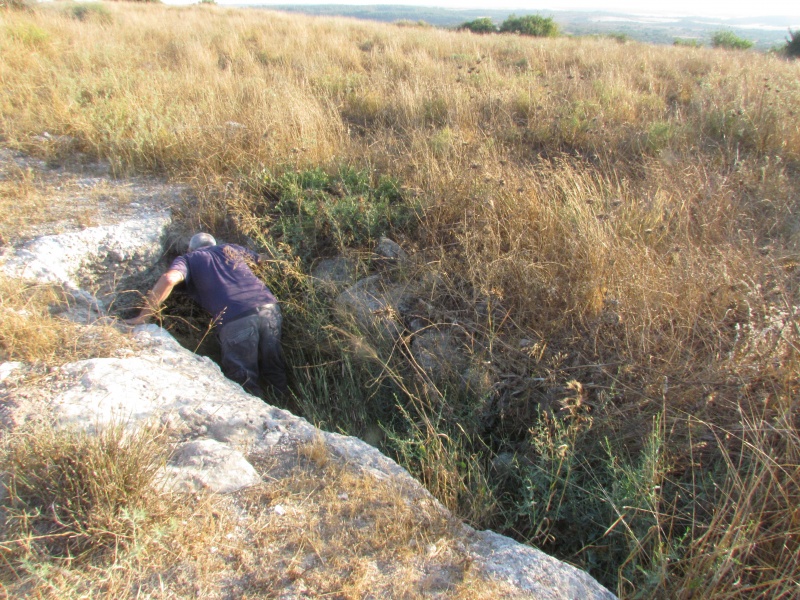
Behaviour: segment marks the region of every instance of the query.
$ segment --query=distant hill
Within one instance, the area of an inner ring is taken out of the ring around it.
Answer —
[[[491,17],[498,25],[511,14],[540,14],[553,17],[566,35],[601,35],[624,36],[633,40],[658,44],[672,44],[676,38],[696,40],[705,45],[709,44],[712,33],[721,29],[732,29],[739,36],[752,41],[757,49],[766,50],[785,43],[789,28],[800,29],[800,17],[772,16],[729,19],[701,17],[653,17],[614,12],[495,10],[489,9],[465,10],[399,5],[373,5],[369,6],[328,4],[310,5],[280,4],[282,5],[246,5],[250,8],[261,8],[321,16],[340,16],[387,22],[406,21],[422,21],[438,27],[455,27],[464,22],[480,17]]]

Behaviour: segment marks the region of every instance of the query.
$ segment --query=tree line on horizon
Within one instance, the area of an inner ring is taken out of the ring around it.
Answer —
[[[543,17],[539,15],[530,15],[518,16],[512,14],[498,26],[491,17],[481,17],[463,23],[456,29],[480,34],[513,33],[535,37],[557,37],[560,33],[559,25],[550,17]],[[755,46],[752,41],[736,35],[732,30],[721,30],[714,33],[711,38],[711,47],[718,48],[740,50],[746,50]],[[782,52],[789,57],[800,57],[800,30],[796,31],[789,30],[789,35],[783,48],[777,48],[773,50]],[[699,40],[677,38],[673,45],[699,47],[703,45]],[[624,35],[615,36],[621,41],[627,41],[628,37]]]
[[[539,15],[531,15],[517,16],[513,13],[498,27],[490,17],[481,17],[464,23],[459,26],[458,30],[468,30],[474,33],[484,34],[495,33],[518,33],[522,35],[537,37],[556,37],[560,31],[558,24],[550,17],[543,17]]]

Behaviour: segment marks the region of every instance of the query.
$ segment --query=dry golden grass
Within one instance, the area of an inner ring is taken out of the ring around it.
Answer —
[[[43,181],[33,169],[12,168],[10,174],[0,181],[0,210],[4,216],[0,228],[0,242],[7,244],[12,244],[41,233],[56,233],[70,226],[78,228],[92,225],[97,211],[94,198],[89,197],[82,203],[74,203],[64,197],[69,188],[68,182],[62,181],[55,182]],[[46,231],[41,230],[47,226]]]
[[[705,595],[789,597],[797,588],[797,440],[798,344],[797,316],[800,156],[800,64],[767,55],[577,39],[530,40],[514,36],[488,36],[205,6],[179,7],[108,4],[109,22],[73,20],[59,5],[0,15],[0,116],[4,143],[55,160],[66,150],[37,138],[44,131],[73,138],[68,149],[110,161],[116,173],[152,171],[193,183],[201,198],[187,223],[269,239],[269,230],[258,230],[267,199],[247,184],[263,172],[348,165],[394,176],[422,203],[423,223],[416,239],[415,273],[436,282],[425,299],[444,308],[443,321],[464,323],[476,361],[487,361],[494,376],[515,375],[520,385],[502,397],[516,451],[534,461],[537,392],[529,383],[531,377],[557,390],[573,380],[581,381],[590,417],[575,435],[576,454],[609,442],[633,460],[644,451],[657,414],[665,447],[659,461],[662,494],[650,508],[654,529],[631,542],[630,556],[597,574],[621,593],[673,596],[705,569],[726,565],[703,589]],[[593,544],[572,553],[560,539],[549,547],[588,567],[594,563]],[[302,283],[293,277],[282,296],[306,318]],[[464,498],[461,473],[451,473],[441,497]],[[539,542],[540,523],[516,523],[513,528]],[[424,406],[440,408],[423,387],[406,383]],[[495,300],[502,314],[478,314],[477,300]],[[21,182],[19,197],[26,205],[38,202],[30,183]],[[740,512],[762,497],[769,508]],[[440,457],[438,464],[458,470],[457,462]],[[783,543],[788,550],[757,552]],[[665,497],[669,481],[677,496]]]
[[[271,597],[287,590],[304,591],[312,596],[332,595],[344,598],[362,598],[369,595],[415,598],[435,594],[445,597],[490,597],[496,586],[477,583],[469,575],[469,558],[464,549],[459,524],[441,510],[430,498],[390,480],[376,480],[355,468],[344,466],[330,456],[321,439],[302,448],[287,472],[268,457],[259,461],[268,483],[246,492],[244,499],[250,513],[257,517],[246,560],[250,574],[246,587],[246,595]]]
[[[130,345],[130,339],[110,324],[88,327],[52,314],[51,310],[70,302],[68,293],[54,285],[29,284],[3,276],[0,281],[0,361],[21,361],[51,365],[89,358],[108,356]]]
[[[265,483],[239,494],[237,499],[195,495],[192,499],[159,491],[156,478],[170,451],[166,431],[148,426],[132,434],[117,426],[102,430],[96,435],[52,429],[46,424],[16,431],[4,439],[3,457],[7,476],[0,544],[0,583],[9,597],[76,598],[100,594],[116,597],[188,598],[275,597],[288,593],[358,599],[374,594],[389,598],[474,598],[517,597],[504,583],[480,581],[471,570],[460,526],[427,496],[410,492],[391,480],[377,480],[332,458],[321,440],[299,448],[295,456],[250,458],[260,466]]]
[[[79,598],[97,594],[118,598],[147,596],[157,598],[194,597],[218,597],[229,569],[226,559],[209,548],[222,546],[237,524],[225,499],[198,495],[189,502],[183,497],[164,494],[153,483],[170,450],[164,431],[148,426],[133,434],[114,426],[92,435],[79,432],[55,431],[48,425],[36,425],[5,436],[3,440],[3,460],[6,472],[3,520],[0,526],[0,582],[8,597]]]

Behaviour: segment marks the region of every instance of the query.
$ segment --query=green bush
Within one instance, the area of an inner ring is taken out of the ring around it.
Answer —
[[[623,44],[633,41],[627,34],[623,33],[610,33],[603,36],[608,39],[613,40],[621,44]]]
[[[787,42],[784,50],[787,56],[794,57],[800,57],[800,30],[794,32],[790,30],[789,31],[790,38],[787,39]]]
[[[711,39],[711,43],[714,48],[719,48],[743,50],[749,49],[753,46],[753,42],[740,37],[731,31],[722,30],[714,33]]]
[[[107,8],[102,4],[98,2],[86,2],[84,3],[78,3],[74,4],[68,8],[68,12],[72,17],[81,21],[95,20],[100,22],[107,23],[111,21],[111,15]]]
[[[32,23],[12,23],[6,29],[6,33],[9,38],[29,47],[40,47],[46,44],[50,37],[49,33],[36,25]]]
[[[394,22],[394,25],[398,27],[419,28],[431,28],[434,26],[429,23],[423,20],[419,20],[415,21],[407,19],[401,19]]]
[[[568,556],[611,590],[620,590],[625,582],[634,585],[639,593],[631,597],[652,598],[660,582],[659,576],[681,548],[686,522],[672,521],[662,498],[674,496],[677,487],[667,478],[668,456],[661,415],[654,417],[652,431],[643,433],[641,453],[634,459],[627,451],[608,440],[599,443],[587,434],[592,422],[586,415],[574,414],[567,418],[553,418],[545,416],[530,432],[530,450],[526,456],[516,457],[513,465],[518,480],[511,488],[518,490],[517,508],[519,531],[527,542],[551,552],[557,548],[561,556]],[[693,488],[700,493],[700,481]]]
[[[271,225],[271,232],[291,247],[293,254],[307,262],[326,255],[342,253],[347,249],[371,246],[381,235],[414,227],[417,221],[416,205],[405,202],[396,181],[388,177],[380,177],[374,182],[369,171],[343,167],[333,176],[319,168],[298,172],[288,172],[275,178],[269,173],[260,174],[257,184],[262,194],[271,200],[267,220]]]
[[[511,14],[502,24],[500,28],[500,32],[509,33],[518,33],[524,35],[538,37],[554,37],[558,35],[559,31],[558,25],[554,22],[552,18],[546,18],[539,15],[527,15],[520,17]]]
[[[702,47],[703,44],[697,39],[692,39],[676,38],[673,43],[674,46],[687,47],[697,48]]]
[[[461,24],[458,29],[461,30],[467,30],[472,32],[482,34],[491,33],[495,33],[499,30],[490,17],[483,17]]]

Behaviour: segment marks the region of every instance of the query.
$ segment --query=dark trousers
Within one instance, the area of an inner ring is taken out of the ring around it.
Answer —
[[[280,343],[281,337],[282,316],[278,304],[270,304],[259,307],[256,314],[237,319],[222,326],[218,332],[222,353],[222,369],[226,376],[240,384],[250,393],[264,399],[264,392],[259,383],[260,375],[272,386],[273,390],[282,395],[288,392],[285,363]]]

